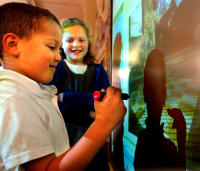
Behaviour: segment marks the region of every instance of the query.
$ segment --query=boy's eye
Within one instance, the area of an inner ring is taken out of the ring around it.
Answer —
[[[55,48],[56,47],[48,46],[51,50],[54,50]]]

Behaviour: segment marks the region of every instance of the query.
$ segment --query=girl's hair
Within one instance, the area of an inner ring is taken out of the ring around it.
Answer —
[[[79,18],[67,18],[69,19],[65,19],[61,21],[61,26],[63,34],[64,33],[66,32],[66,28],[77,25],[81,25],[84,29],[86,33],[87,37],[89,41],[88,47],[88,51],[83,60],[84,63],[87,64],[94,64],[95,62],[95,58],[92,53],[92,46],[91,48],[92,43],[90,38],[92,37],[92,31],[90,27],[83,19]]]
[[[59,20],[49,11],[38,7],[23,3],[19,3],[11,2],[0,6],[0,59],[2,56],[3,43],[2,45],[3,36],[8,33],[12,33],[20,37],[21,38],[25,38],[30,39],[33,33],[36,32],[42,31],[44,30],[43,25],[43,19],[53,20],[54,21],[60,26]]]

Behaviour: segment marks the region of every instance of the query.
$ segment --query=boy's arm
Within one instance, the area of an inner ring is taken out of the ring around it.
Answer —
[[[94,104],[97,115],[95,120],[92,124],[88,130],[80,140],[71,148],[66,152],[57,158],[54,153],[47,156],[28,162],[22,165],[25,170],[32,171],[41,171],[45,170],[50,171],[63,170],[77,171],[84,170],[98,151],[102,146],[111,132],[120,122],[124,117],[126,113],[126,108],[122,99],[121,98],[121,94],[120,90],[113,87],[109,87],[106,94],[104,98],[101,102],[95,100]]]

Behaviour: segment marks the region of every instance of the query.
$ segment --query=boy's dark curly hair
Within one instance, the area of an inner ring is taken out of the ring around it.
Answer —
[[[0,58],[4,57],[3,56],[2,54],[3,46],[2,42],[4,35],[8,33],[12,33],[22,38],[30,39],[33,33],[36,32],[41,31],[44,29],[42,24],[45,18],[46,19],[55,21],[60,27],[60,25],[59,21],[50,11],[38,7],[23,3],[22,3],[10,2],[12,3],[7,3],[1,6],[0,7]]]

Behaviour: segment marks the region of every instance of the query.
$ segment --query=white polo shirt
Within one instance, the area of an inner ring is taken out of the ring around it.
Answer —
[[[42,157],[52,153],[55,153],[57,157],[62,154],[69,149],[69,144],[68,135],[66,130],[64,121],[58,107],[57,102],[57,96],[53,95],[56,94],[57,90],[55,86],[46,86],[38,83],[20,74],[13,71],[5,70],[0,70],[0,170],[2,171],[6,169],[15,170],[24,170],[19,165],[28,161]]]

